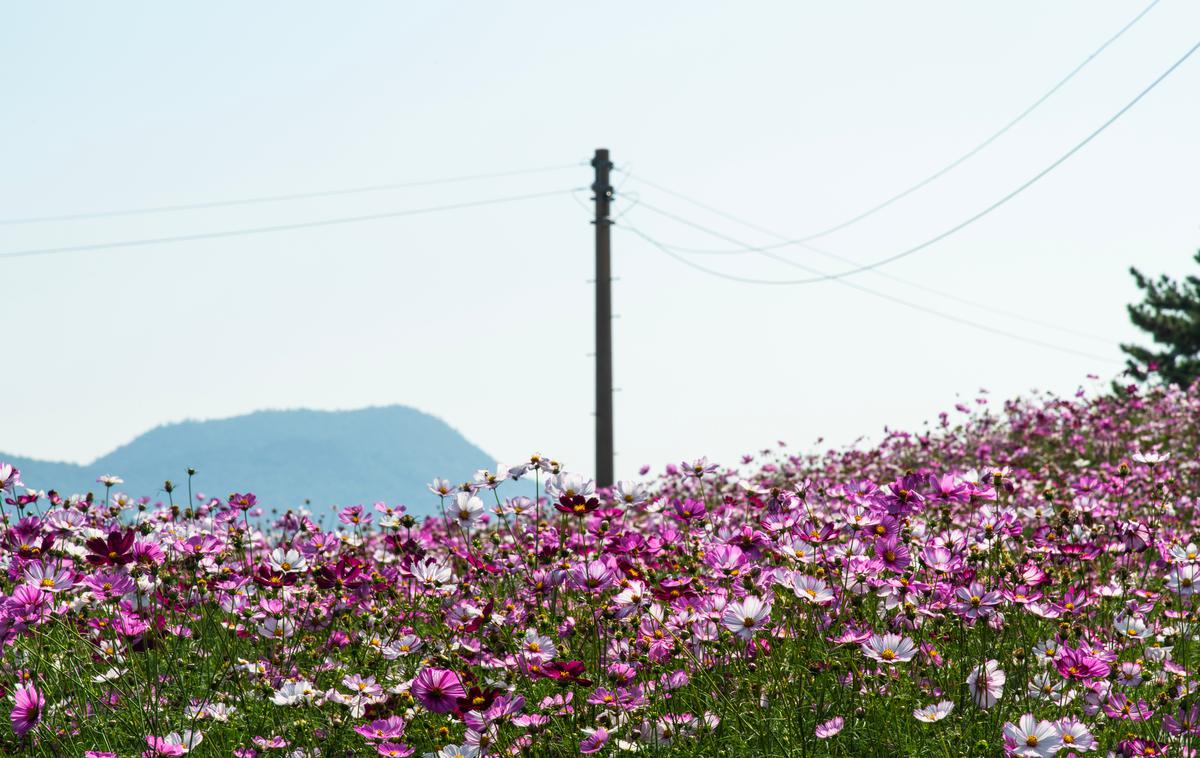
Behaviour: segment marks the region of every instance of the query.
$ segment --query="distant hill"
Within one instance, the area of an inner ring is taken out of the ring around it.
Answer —
[[[23,458],[0,452],[0,459],[20,468],[25,486],[67,494],[94,491],[99,497],[105,488],[95,481],[103,474],[113,474],[125,479],[114,491],[165,499],[162,487],[168,478],[181,487],[175,494],[176,503],[186,501],[186,468],[197,469],[192,490],[223,498],[231,492],[254,492],[266,510],[301,506],[307,498],[316,519],[330,514],[330,505],[371,504],[377,501],[406,505],[415,517],[434,513],[437,501],[424,485],[436,476],[461,481],[479,468],[492,467],[496,461],[438,418],[402,405],[347,411],[286,410],[257,412],[223,420],[189,421],[156,427],[90,464],[80,465]]]

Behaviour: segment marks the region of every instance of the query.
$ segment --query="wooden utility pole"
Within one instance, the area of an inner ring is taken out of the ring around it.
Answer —
[[[596,374],[595,388],[596,392],[596,482],[599,487],[612,486],[614,478],[612,335],[611,284],[610,204],[613,194],[610,178],[611,163],[608,149],[596,149],[592,163],[595,173],[593,188],[595,208],[596,304],[595,326],[596,330],[595,358]]]

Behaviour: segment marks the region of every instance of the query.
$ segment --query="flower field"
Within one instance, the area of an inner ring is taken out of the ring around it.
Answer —
[[[0,737],[0,754],[44,756],[436,756],[442,758],[513,755],[794,756],[1193,756],[1200,750],[1200,699],[1194,592],[1200,569],[1194,521],[1200,484],[1200,384],[1190,389],[1151,387],[1063,398],[1043,394],[994,406],[985,395],[913,433],[892,432],[878,445],[796,456],[780,445],[725,467],[701,459],[607,489],[541,455],[474,475],[467,484],[434,478],[429,497],[443,515],[417,520],[399,504],[347,505],[325,529],[301,510],[269,509],[248,492],[219,499],[196,495],[191,474],[153,500],[123,495],[119,476],[103,477],[92,497],[28,490],[15,469],[0,463],[5,529],[0,552],[0,684],[11,723]]]

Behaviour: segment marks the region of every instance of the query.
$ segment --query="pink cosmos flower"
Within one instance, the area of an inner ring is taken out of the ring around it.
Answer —
[[[433,668],[425,668],[416,676],[411,688],[412,695],[422,706],[431,711],[439,713],[447,713],[454,710],[459,698],[465,697],[466,691],[458,674],[449,670]]]
[[[399,716],[391,716],[385,719],[377,719],[369,724],[365,724],[355,727],[355,731],[369,741],[380,740],[391,740],[399,737],[404,734],[406,724]]]
[[[40,562],[34,562],[25,568],[25,583],[50,593],[60,592],[71,588],[75,582],[74,572],[69,569],[46,565]]]
[[[838,716],[817,726],[815,730],[815,736],[820,739],[827,739],[839,733],[844,728],[844,717]]]
[[[107,572],[101,572],[85,577],[83,584],[91,590],[98,600],[104,601],[119,598],[135,590],[135,584],[127,575]]]
[[[383,742],[376,746],[376,752],[385,758],[407,758],[415,753],[414,749],[405,744],[393,742]]]
[[[1153,715],[1154,711],[1145,700],[1132,701],[1122,693],[1117,693],[1110,696],[1108,700],[1103,706],[1104,712],[1109,718],[1132,721],[1142,721],[1147,720]]]
[[[592,754],[600,751],[609,740],[609,733],[602,727],[598,727],[595,731],[584,739],[579,746],[581,754]]]
[[[18,687],[14,693],[14,707],[10,715],[13,731],[18,736],[22,736],[32,730],[40,722],[45,705],[45,697],[31,684]]]
[[[906,545],[893,535],[876,541],[874,549],[875,555],[883,562],[884,566],[893,571],[903,571],[911,562],[910,552]]]
[[[574,567],[568,571],[567,584],[572,588],[594,593],[600,593],[616,584],[616,573],[602,560],[592,560]]]
[[[955,611],[967,619],[987,618],[1002,601],[1000,593],[993,591],[986,591],[982,584],[973,581],[968,587],[960,587],[954,592],[958,602],[955,605]]]

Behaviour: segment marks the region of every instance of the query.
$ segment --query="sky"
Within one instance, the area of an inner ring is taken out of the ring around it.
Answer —
[[[995,212],[916,254],[846,280],[883,296],[840,284],[752,285],[715,277],[677,262],[633,230],[671,246],[708,250],[778,241],[643,182],[647,181],[789,239],[829,227],[872,207],[961,156],[1016,117],[1144,8],[1146,2],[903,2],[317,3],[9,3],[0,13],[0,219],[19,219],[221,201],[547,168],[513,176],[285,201],[64,221],[0,224],[0,319],[7,343],[0,375],[0,451],[86,463],[158,424],[277,408],[347,409],[400,402],[437,415],[503,462],[541,451],[584,473],[593,471],[593,253],[586,163],[596,147],[608,147],[619,169],[613,240],[616,475],[703,455],[725,462],[782,440],[799,450],[879,438],[885,428],[913,428],[985,388],[998,398],[1040,389],[1065,393],[1122,369],[1118,343],[1137,339],[1123,307],[1139,297],[1127,270],[1187,274],[1200,241],[1200,54],[1195,55],[1089,145]],[[856,262],[876,261],[929,239],[979,212],[1058,159],[1128,103],[1200,38],[1200,3],[1164,0],[1018,125],[952,172],[873,216],[812,243]],[[546,197],[287,231],[6,259],[7,252],[206,233],[394,212],[549,192]],[[807,274],[754,252],[740,255],[681,255],[726,275],[778,280]],[[794,245],[770,252],[829,273],[846,265]]]

